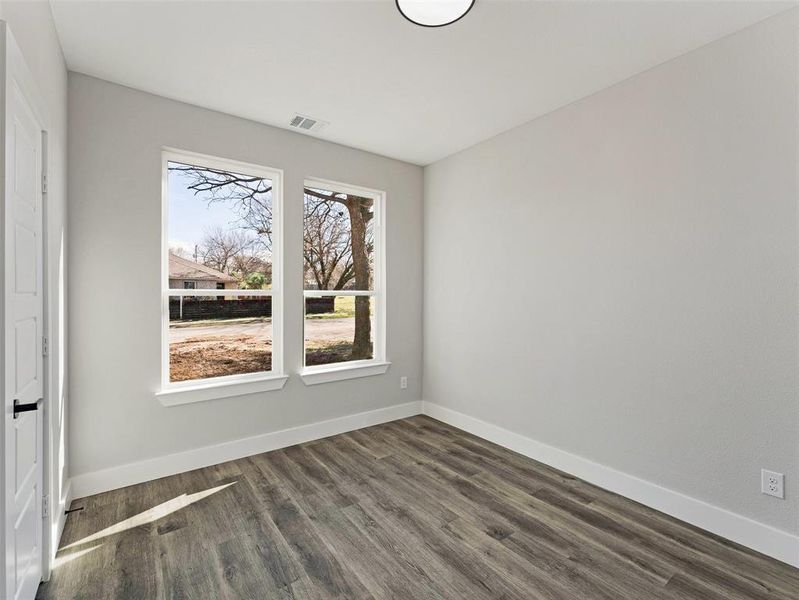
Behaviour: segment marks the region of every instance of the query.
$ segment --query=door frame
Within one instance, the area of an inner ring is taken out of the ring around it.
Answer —
[[[0,135],[2,142],[0,153],[0,167],[4,174],[6,163],[6,138],[8,134],[6,119],[7,96],[10,82],[14,81],[25,96],[42,130],[41,166],[42,170],[42,233],[40,242],[42,247],[42,301],[43,305],[42,336],[51,341],[50,318],[52,305],[50,279],[53,266],[49,257],[48,232],[50,205],[44,183],[51,160],[48,140],[49,122],[41,94],[20,48],[5,21],[0,21]],[[54,437],[52,406],[61,404],[53,402],[51,379],[51,350],[43,357],[42,454],[42,501],[47,503],[47,513],[42,515],[41,567],[43,580],[48,580],[53,566],[54,548],[64,520],[53,513],[60,505],[60,501],[52,502],[53,472],[53,455],[58,446]],[[6,537],[9,533],[5,531],[6,509],[4,499],[0,499],[0,551],[3,567],[0,571],[0,594],[4,594],[8,584],[7,577]],[[6,458],[4,453],[0,462],[0,477],[5,481]],[[5,428],[0,426],[0,448],[5,448]],[[0,201],[4,205],[6,201],[4,186],[0,186]],[[0,332],[5,340],[5,317],[0,322]],[[5,314],[4,294],[0,294],[0,308]],[[9,408],[3,398],[3,415],[6,419]],[[4,371],[0,369],[0,380],[4,389]],[[0,241],[4,233],[0,228]]]

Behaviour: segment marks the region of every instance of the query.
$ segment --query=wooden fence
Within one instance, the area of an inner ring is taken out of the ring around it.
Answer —
[[[182,299],[170,298],[169,305],[169,320],[205,320],[256,317],[272,317],[272,302],[270,297],[226,299],[213,298],[209,299],[194,297],[182,297]],[[322,298],[306,298],[306,314],[317,314],[334,312],[334,297],[324,297]]]

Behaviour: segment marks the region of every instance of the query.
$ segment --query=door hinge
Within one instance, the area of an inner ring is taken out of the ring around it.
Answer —
[[[42,193],[47,193],[48,191],[48,185],[47,174],[43,172],[42,177]]]
[[[49,349],[48,344],[48,338],[43,336],[42,341],[42,356],[47,358]]]
[[[48,518],[49,516],[49,495],[44,495],[42,499],[42,518]]]

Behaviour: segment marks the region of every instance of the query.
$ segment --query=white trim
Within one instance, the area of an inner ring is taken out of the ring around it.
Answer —
[[[321,297],[326,297],[347,296],[351,297],[364,296],[372,297],[378,294],[372,290],[367,291],[351,290],[304,290],[303,293],[305,297],[312,297],[316,298]]]
[[[64,487],[64,495],[53,509],[58,511],[53,520],[55,525],[53,556],[54,556],[59,546],[66,522],[67,517],[66,510],[68,510],[72,501],[72,482],[70,478],[66,483]]]
[[[283,170],[166,147],[161,152],[162,207],[161,224],[161,285],[162,303],[161,326],[161,388],[155,394],[163,404],[168,406],[281,389],[287,377],[284,373],[283,312]],[[272,290],[169,289],[169,253],[168,224],[169,220],[168,165],[170,161],[262,177],[272,182],[272,218],[273,224],[272,247]],[[271,296],[272,348],[272,369],[268,372],[223,377],[175,383],[169,380],[169,296]]]
[[[219,444],[73,476],[72,485],[74,496],[79,498],[155,479],[298,444],[416,415],[421,412],[421,401],[407,403],[341,417]]]
[[[423,413],[448,424],[570,474],[591,483],[762,553],[778,560],[799,567],[799,536],[794,535],[656,484],[619,471],[459,412],[424,400],[421,405]]]
[[[371,197],[375,202],[385,195],[385,191],[372,188],[322,178],[312,177],[306,177],[302,186],[314,189],[364,197]]]
[[[52,544],[48,549],[43,548],[49,567],[47,571],[43,572],[42,581],[49,581],[52,574],[52,568],[60,543],[66,523],[67,517],[66,511],[69,507],[72,501],[72,491],[71,480],[67,479],[63,487],[63,495],[54,506],[51,501],[50,513],[47,519],[44,519],[48,535],[47,537],[52,540]]]
[[[427,401],[415,401],[409,403],[346,416],[188,451],[73,476],[70,484],[74,497],[79,498],[211,465],[420,414],[424,414],[533,459],[557,468],[593,484],[633,500],[784,562],[799,567],[799,537],[699,500],[594,462],[486,422]]]
[[[312,367],[307,367],[301,370],[299,374],[303,381],[307,385],[311,385],[384,374],[387,370],[391,363],[383,361],[350,361],[352,362],[339,363],[331,365],[324,365]]]
[[[209,379],[193,380],[186,382],[174,383],[167,388],[156,392],[155,395],[163,406],[176,406],[185,404],[232,397],[262,392],[279,390],[283,388],[288,378],[288,375],[273,375],[261,373],[246,375],[238,375]]]

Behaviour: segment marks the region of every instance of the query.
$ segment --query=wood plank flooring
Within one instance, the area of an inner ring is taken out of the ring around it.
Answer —
[[[418,416],[74,501],[71,508],[84,508],[69,515],[52,580],[40,586],[38,598],[65,600],[75,598],[100,599],[407,599],[688,600],[799,599],[799,571],[434,420]]]

